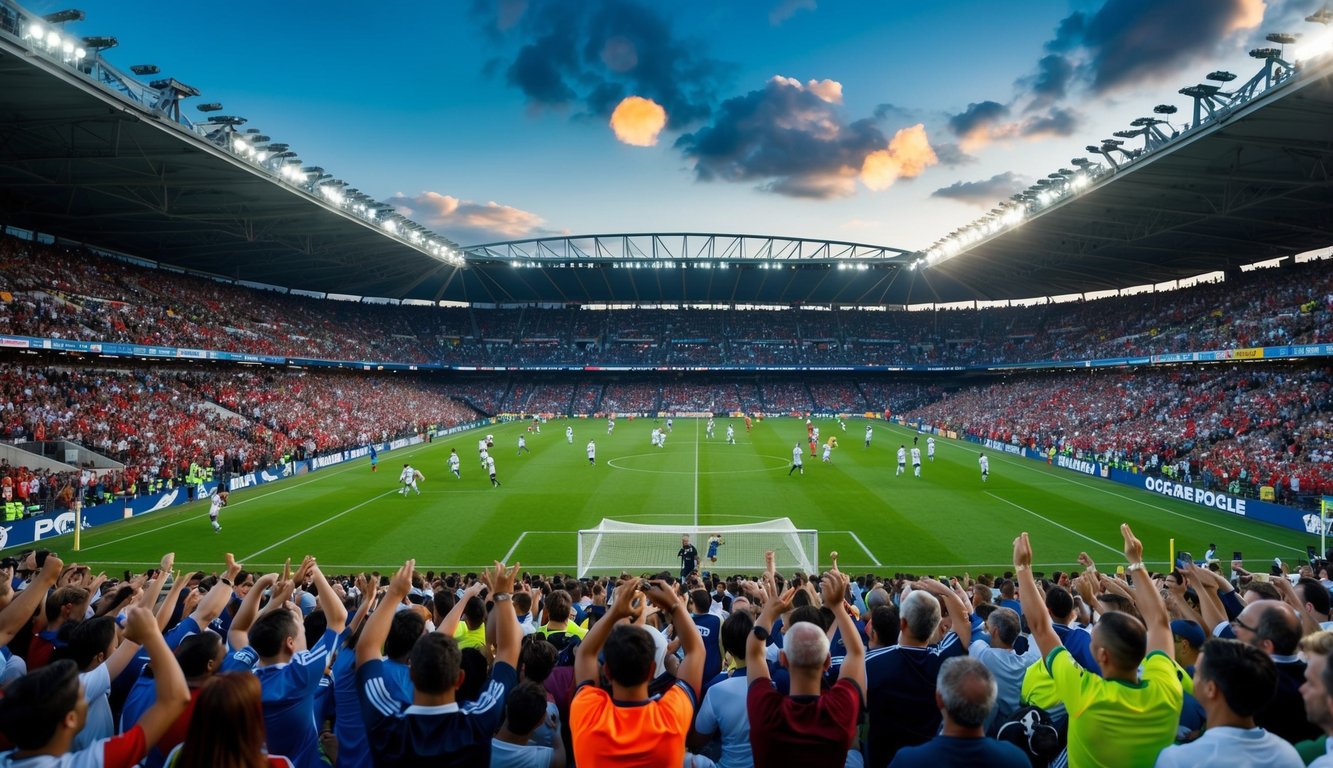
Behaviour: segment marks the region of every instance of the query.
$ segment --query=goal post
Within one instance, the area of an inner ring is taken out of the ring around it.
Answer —
[[[639,573],[662,571],[678,572],[681,564],[677,556],[683,535],[688,535],[699,553],[698,569],[729,573],[762,572],[765,567],[765,551],[774,551],[777,571],[788,573],[797,570],[810,574],[817,572],[818,554],[818,531],[811,529],[798,529],[788,517],[768,521],[739,525],[647,525],[604,519],[594,528],[578,531],[577,573],[580,578],[592,574],[618,573],[624,571]],[[718,562],[714,566],[707,560],[708,540],[713,535],[720,535],[724,542],[718,549]]]

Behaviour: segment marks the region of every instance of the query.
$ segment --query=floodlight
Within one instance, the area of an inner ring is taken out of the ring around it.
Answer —
[[[223,107],[221,103],[215,102],[209,102],[211,103],[200,104],[196,107],[198,111],[206,113],[211,112],[220,111]]]
[[[177,97],[196,97],[200,95],[200,91],[196,88],[183,83],[173,78],[166,78],[150,82],[150,87],[159,90],[170,90],[176,93]],[[243,122],[245,118],[240,118]]]
[[[1273,59],[1281,57],[1281,50],[1274,48],[1257,48],[1250,51],[1249,54],[1252,58],[1261,59]]]
[[[1072,158],[1070,161],[1071,164],[1076,166],[1080,168],[1084,168],[1092,163],[1088,158],[1082,157],[1078,158]]]
[[[1124,144],[1124,140],[1114,139],[1102,139],[1102,145],[1105,146],[1109,145],[1111,146],[1118,147]]]
[[[1153,111],[1157,114],[1174,114],[1179,110],[1176,106],[1168,104],[1161,104],[1154,107]]]
[[[1220,89],[1218,86],[1206,84],[1199,84],[1197,85],[1183,88],[1178,91],[1181,95],[1185,95],[1194,98],[1208,98],[1214,96]]]
[[[45,34],[45,30],[41,24],[33,22],[28,28],[28,36],[40,40],[44,38]]]
[[[1119,137],[1123,139],[1131,139],[1141,135],[1140,131],[1121,130],[1113,132],[1113,136]]]
[[[1288,45],[1296,42],[1299,36],[1288,33],[1269,33],[1265,39],[1269,42],[1275,43],[1281,45]]]
[[[72,21],[83,21],[87,17],[83,11],[75,9],[69,9],[47,14],[43,18],[49,23],[56,24],[60,24]]]
[[[61,39],[58,33],[53,30],[47,32],[45,40],[47,46],[53,48],[59,45]]]
[[[217,125],[238,126],[247,122],[246,118],[237,116],[217,115],[207,119],[206,123]]]
[[[144,76],[157,74],[160,72],[160,68],[156,65],[150,64],[139,64],[137,65],[132,65],[130,68],[133,73],[140,76]]]
[[[1217,70],[1208,74],[1205,79],[1223,83],[1235,80],[1237,76],[1229,71]]]
[[[1315,13],[1306,17],[1305,21],[1312,23],[1317,23],[1327,25],[1333,21],[1333,12],[1330,12],[1327,4]]]
[[[112,36],[86,36],[82,38],[83,45],[87,48],[98,51],[114,48],[118,46],[118,39]]]

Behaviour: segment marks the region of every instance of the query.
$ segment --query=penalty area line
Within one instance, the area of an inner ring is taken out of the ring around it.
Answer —
[[[834,534],[848,534],[870,559],[876,567],[883,567],[883,565],[869,549],[855,532],[850,530],[830,530],[825,533]]]

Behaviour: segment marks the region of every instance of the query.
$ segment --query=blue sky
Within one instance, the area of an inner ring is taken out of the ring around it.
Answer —
[[[1021,3],[794,0],[653,3],[636,0],[469,0],[371,5],[338,0],[254,5],[80,0],[88,18],[70,31],[117,36],[121,44],[106,57],[121,68],[148,61],[204,92],[198,102],[215,101],[314,163],[463,245],[540,235],[662,231],[734,232],[858,241],[915,249],[974,219],[1010,193],[1053,171],[1161,101],[1179,105],[1178,122],[1188,119],[1188,100],[1175,92],[1219,67],[1247,77],[1258,69],[1245,53],[1272,31],[1313,31],[1302,19],[1321,5],[1317,0],[1025,0]],[[25,4],[39,14],[71,6],[44,0]]]

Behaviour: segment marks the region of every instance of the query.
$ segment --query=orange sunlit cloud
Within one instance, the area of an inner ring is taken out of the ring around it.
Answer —
[[[863,162],[860,176],[862,181],[869,189],[876,190],[886,189],[901,178],[910,179],[920,175],[927,167],[938,163],[938,157],[930,144],[923,124],[918,124],[899,130],[893,137],[886,148],[874,151],[867,155]]]

